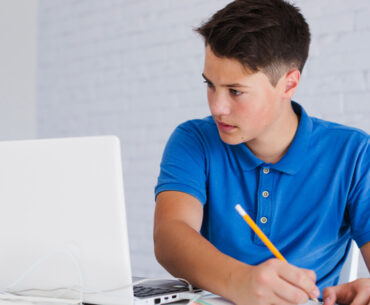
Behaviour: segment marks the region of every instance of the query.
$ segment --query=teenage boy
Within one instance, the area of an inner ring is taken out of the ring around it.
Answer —
[[[300,105],[292,100],[299,83],[302,70],[308,55],[310,36],[309,28],[299,9],[282,0],[236,0],[218,12],[197,30],[205,39],[205,60],[203,76],[207,85],[208,101],[212,116],[183,123],[171,135],[164,152],[156,191],[156,206],[154,231],[155,251],[158,261],[173,275],[187,279],[197,286],[225,297],[238,304],[293,304],[304,303],[310,298],[322,297],[327,305],[336,303],[366,305],[370,303],[370,279],[361,279],[336,287],[338,278],[353,238],[360,248],[368,268],[370,270],[370,212],[369,135],[356,129],[310,117]],[[247,225],[234,208],[237,203],[241,205],[286,258],[289,263],[277,260]]]

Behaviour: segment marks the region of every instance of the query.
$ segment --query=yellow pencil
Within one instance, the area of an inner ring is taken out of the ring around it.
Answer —
[[[253,220],[245,211],[240,205],[241,204],[237,204],[235,207],[239,214],[241,215],[251,228],[258,236],[268,248],[275,256],[277,258],[283,261],[287,262],[287,261],[283,256],[267,237],[261,230]],[[319,302],[316,298],[311,298],[316,302],[320,303]]]

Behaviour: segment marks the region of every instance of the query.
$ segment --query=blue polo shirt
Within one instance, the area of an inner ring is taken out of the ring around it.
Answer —
[[[174,190],[187,193],[197,198],[205,208],[201,234],[222,252],[248,264],[255,265],[273,257],[271,253],[235,210],[234,206],[239,203],[254,220],[290,263],[300,267],[314,270],[317,275],[317,284],[321,290],[326,287],[337,284],[341,269],[348,253],[351,239],[354,239],[359,247],[370,240],[370,179],[369,162],[370,158],[369,135],[360,130],[329,122],[308,116],[302,107],[296,103],[292,102],[293,109],[300,118],[299,124],[295,137],[288,150],[281,160],[274,164],[266,163],[255,156],[244,143],[237,145],[228,145],[221,140],[215,123],[212,117],[188,121],[178,126],[169,139],[163,155],[158,181],[155,191],[156,195],[163,191]]]

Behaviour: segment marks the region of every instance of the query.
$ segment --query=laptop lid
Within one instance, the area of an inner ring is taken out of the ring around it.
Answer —
[[[113,136],[68,138],[0,142],[0,200],[1,204],[0,223],[0,240],[2,244],[0,254],[0,291],[8,290],[28,294],[67,298],[78,298],[82,289],[86,292],[83,296],[84,302],[99,304],[132,304],[133,299],[128,241],[119,140]],[[97,292],[113,290],[124,287],[117,293],[106,294]]]

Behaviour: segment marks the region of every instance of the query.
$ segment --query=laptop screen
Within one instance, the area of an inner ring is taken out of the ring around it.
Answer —
[[[0,239],[2,243],[0,254],[0,290],[35,295],[46,295],[50,297],[76,298],[84,290],[83,301],[89,303],[118,304],[125,300],[125,304],[132,304],[131,275],[122,174],[120,147],[118,139],[112,136],[68,138],[0,142],[0,200],[2,208],[0,215]],[[117,293],[105,294],[95,292],[114,290],[126,286]]]

